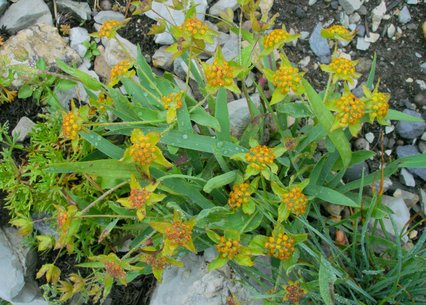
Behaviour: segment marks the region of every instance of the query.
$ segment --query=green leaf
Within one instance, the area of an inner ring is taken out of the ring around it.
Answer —
[[[421,118],[404,113],[393,109],[389,109],[388,112],[387,116],[384,118],[387,120],[392,120],[405,121],[422,123],[425,121]]]
[[[335,304],[334,297],[334,283],[336,280],[336,276],[332,270],[331,265],[322,255],[321,259],[319,273],[319,281],[320,293],[323,300],[326,305],[333,305]]]
[[[375,52],[374,55],[370,71],[367,81],[367,87],[371,90],[373,90],[374,86],[375,71],[376,69],[377,55]]]
[[[228,261],[228,259],[217,257],[208,265],[208,271],[210,272],[214,270],[218,269],[224,266]]]
[[[306,188],[306,192],[308,195],[312,195],[326,202],[332,203],[334,204],[359,208],[360,206],[359,204],[354,202],[353,200],[341,193],[330,188],[325,187],[316,185],[317,186],[310,186]]]
[[[414,155],[401,158],[396,161],[399,161],[400,162],[399,167],[412,168],[426,168],[426,154],[416,154],[418,155]]]
[[[291,117],[298,118],[309,117],[313,115],[305,103],[281,103],[276,106],[276,108],[278,112],[287,114],[291,116]]]
[[[306,91],[306,93],[312,109],[317,119],[327,132],[328,136],[341,156],[342,162],[345,167],[349,166],[351,159],[352,152],[350,144],[344,133],[341,129],[330,131],[334,121],[334,117],[327,108],[318,94],[306,80],[302,80]]]
[[[233,182],[234,182],[237,175],[237,171],[233,171],[214,177],[207,181],[208,182],[204,185],[203,190],[204,192],[209,193],[213,190],[232,183]]]
[[[79,132],[79,135],[93,145],[93,146],[106,155],[114,159],[119,159],[123,156],[124,150],[121,148],[113,144],[109,141],[96,133],[92,131],[87,131],[85,132],[81,131],[83,132]]]
[[[198,108],[194,110],[191,114],[191,120],[198,124],[202,126],[210,127],[216,130],[216,131],[220,131],[220,125],[217,119],[209,114],[207,111],[199,107]]]
[[[56,85],[55,89],[61,91],[65,91],[70,89],[76,86],[76,82],[68,80],[62,79],[60,79],[56,84]]]
[[[215,116],[220,125],[220,130],[216,132],[216,133],[218,140],[229,141],[230,141],[230,120],[229,116],[228,107],[227,94],[225,89],[224,88],[220,88],[217,95],[216,99]]]
[[[77,78],[83,85],[92,90],[96,91],[101,89],[102,88],[102,84],[96,79],[88,74],[76,68],[71,67],[66,64],[61,60],[57,58],[56,62],[59,68],[66,73]]]
[[[18,93],[18,97],[22,99],[25,99],[31,96],[33,92],[31,87],[28,85],[24,85],[19,89]]]

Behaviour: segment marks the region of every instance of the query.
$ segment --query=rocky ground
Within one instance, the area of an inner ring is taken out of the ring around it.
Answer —
[[[359,61],[358,70],[366,76],[371,66],[373,54],[377,53],[377,65],[376,76],[381,79],[380,89],[391,94],[391,103],[393,108],[415,116],[426,118],[426,29],[421,28],[426,19],[426,1],[422,0],[302,0],[272,1],[271,14],[280,13],[275,27],[285,25],[290,32],[302,33],[300,39],[287,48],[290,59],[307,72],[307,76],[317,89],[325,87],[326,75],[319,69],[319,64],[330,62],[331,51],[328,44],[319,34],[321,28],[337,22],[352,30],[357,30],[356,38],[343,48],[346,55]],[[0,0],[0,34],[4,43],[0,48],[0,55],[13,54],[13,61],[33,65],[37,58],[44,57],[50,65],[54,65],[53,58],[60,58],[103,80],[108,79],[111,67],[127,55],[114,41],[95,41],[101,55],[95,58],[88,58],[88,49],[84,42],[90,40],[89,33],[96,31],[103,21],[112,19],[121,20],[131,15],[124,1],[100,0],[97,8],[94,1],[83,1],[59,0],[54,1],[32,0]],[[180,61],[172,62],[171,55],[164,51],[164,46],[171,43],[170,36],[162,34],[154,37],[146,35],[157,16],[149,12],[145,15],[132,17],[130,21],[119,33],[125,46],[130,54],[136,54],[136,45],[140,43],[144,56],[158,69],[158,73],[169,70],[182,79],[186,76],[185,65]],[[386,181],[386,190],[389,206],[397,212],[395,217],[402,228],[414,214],[424,218],[426,211],[426,169],[404,169]],[[387,161],[410,155],[426,152],[426,123],[392,122],[385,130],[384,148]],[[31,126],[31,120],[35,121],[42,108],[30,100],[21,100],[0,106],[0,123],[9,122],[11,128],[20,133],[22,141]],[[110,300],[111,304],[149,304],[150,280],[142,279],[124,290],[120,288],[113,292]],[[381,140],[379,126],[367,125],[353,142],[354,150],[366,149],[380,152]],[[236,0],[223,0],[215,1],[197,0],[199,17],[203,18],[206,12],[213,16],[228,8],[236,9]],[[237,51],[237,37],[228,33],[223,33],[211,48],[212,53],[220,43],[227,59],[234,57]],[[346,175],[347,180],[357,179],[364,168],[367,172],[377,169],[379,162],[375,158],[350,169]],[[213,289],[211,302],[203,300],[204,304],[222,304],[212,302],[228,284],[220,276],[216,288],[206,285],[205,289]],[[0,284],[0,297],[14,300],[14,304],[23,304],[16,299],[24,289],[23,276],[14,294],[3,294]],[[81,88],[61,95],[65,106],[73,96],[84,101],[87,96]],[[157,10],[167,19],[173,17],[175,21],[182,22],[183,17],[181,13],[166,14],[162,5],[155,3]],[[356,94],[360,94],[360,86],[367,77],[362,77],[353,89]],[[187,285],[197,287],[203,283],[203,276]],[[232,104],[236,115],[243,113],[237,101]],[[196,304],[197,297],[185,295],[190,304]],[[416,242],[417,234],[413,230],[408,242]],[[167,304],[155,299],[151,304]],[[213,23],[215,18],[207,17]],[[18,50],[25,50],[24,55]],[[140,292],[142,286],[147,288]]]

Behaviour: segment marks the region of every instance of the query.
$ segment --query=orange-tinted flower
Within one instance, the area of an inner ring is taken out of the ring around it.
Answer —
[[[193,18],[189,18],[184,21],[179,27],[179,28],[183,33],[184,36],[197,39],[202,39],[202,36],[206,34],[208,29],[208,26],[202,21],[194,17]]]
[[[293,214],[298,215],[296,216],[301,215],[305,213],[308,201],[306,197],[302,192],[300,188],[301,187],[294,186],[296,187],[292,187],[289,189],[284,191],[282,195],[282,200],[283,202]]]
[[[266,168],[274,163],[275,157],[273,150],[273,149],[264,145],[259,145],[252,148],[251,147],[249,151],[245,156],[245,157],[250,166],[260,171],[264,170]]]
[[[133,64],[128,60],[123,60],[118,63],[112,67],[110,74],[110,78],[109,85],[112,86],[116,85],[120,80],[121,77],[128,77],[128,78],[132,77],[135,73],[134,71],[129,71]]]
[[[79,124],[79,119],[76,113],[72,112],[65,113],[63,114],[62,133],[65,138],[72,140],[76,139],[78,136],[78,132],[81,128],[81,124]]]
[[[289,281],[288,280],[288,284],[283,286],[284,290],[284,296],[283,300],[286,301],[290,302],[294,304],[298,305],[303,297],[304,297],[306,293],[306,289],[301,288],[300,282],[296,281],[297,282]]]
[[[320,65],[322,70],[329,73],[333,74],[333,84],[340,80],[344,80],[350,82],[348,83],[353,84],[355,79],[359,78],[362,75],[356,72],[355,67],[358,61],[354,61],[341,57],[332,58],[330,65]]]
[[[177,109],[181,108],[183,105],[182,99],[183,95],[183,91],[180,91],[175,93],[171,93],[161,98],[163,105],[167,112],[166,116],[166,120],[169,124],[173,122],[176,118],[177,113]]]
[[[140,258],[140,261],[144,262],[146,264],[151,267],[152,271],[153,274],[158,281],[161,282],[162,278],[163,269],[169,266],[184,267],[183,263],[174,259],[170,257],[163,256],[163,255],[158,253],[158,252],[155,248],[149,247],[151,248],[146,248],[143,250],[148,251],[148,250],[153,252],[151,253],[147,253],[143,254]]]
[[[101,26],[98,31],[98,37],[101,38],[105,37],[108,38],[112,38],[116,35],[116,31],[121,27],[124,25],[119,21],[115,20],[106,20]]]
[[[232,260],[235,256],[239,254],[239,251],[241,246],[239,240],[234,240],[226,238],[222,236],[221,235],[219,244],[216,245],[216,248],[219,254],[219,257]]]
[[[324,38],[329,39],[337,40],[346,41],[348,42],[352,40],[355,35],[355,31],[351,32],[341,25],[333,25],[328,28],[324,29],[321,30],[321,34]]]
[[[280,233],[275,236],[270,236],[264,246],[268,250],[268,254],[276,258],[283,260],[290,258],[293,254],[295,249],[295,240],[287,234]]]
[[[90,260],[95,261],[101,262],[104,266],[106,272],[105,277],[105,282],[110,282],[112,286],[112,279],[117,279],[121,284],[126,285],[127,283],[126,274],[126,270],[141,270],[142,268],[134,266],[131,266],[128,262],[123,259],[120,259],[115,253],[111,253],[107,255],[100,255],[89,257]]]
[[[251,194],[249,190],[250,185],[247,183],[242,183],[240,184],[235,184],[230,194],[229,195],[228,204],[231,209],[235,209],[240,207],[244,204],[247,204],[250,198]]]
[[[292,34],[288,33],[284,28],[282,29],[275,29],[273,30],[265,36],[263,42],[264,50],[264,54],[268,54],[272,52],[274,49],[281,48],[283,47],[285,43],[288,43],[296,39],[301,35],[299,34]]]
[[[376,119],[381,125],[386,125],[385,117],[387,116],[389,108],[389,104],[388,103],[390,98],[390,94],[384,93],[378,91],[379,83],[378,82],[372,93],[364,84],[363,88],[362,86],[365,97],[363,100],[366,102],[367,110],[369,115],[370,123],[373,123]]]

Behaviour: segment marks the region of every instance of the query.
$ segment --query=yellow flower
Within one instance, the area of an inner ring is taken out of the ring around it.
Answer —
[[[288,43],[296,39],[301,35],[299,34],[291,34],[286,31],[284,27],[283,29],[275,29],[273,30],[264,37],[263,44],[264,49],[263,54],[266,55],[272,52],[274,49],[281,48],[285,45],[284,44]]]
[[[99,38],[103,38],[105,37],[110,39],[115,37],[113,36],[115,36],[118,29],[124,25],[122,22],[115,20],[108,20],[104,22],[99,29],[97,35]]]
[[[348,59],[341,57],[332,58],[330,65],[320,65],[322,70],[329,73],[333,74],[333,84],[340,80],[344,80],[349,82],[350,84],[354,84],[354,79],[360,78],[361,74],[356,72],[355,67],[358,61],[352,61]]]
[[[182,99],[183,95],[183,91],[180,91],[176,93],[171,93],[167,95],[162,97],[161,100],[163,104],[163,106],[166,110],[166,119],[167,123],[171,123],[176,119],[177,109],[181,108],[183,106]]]
[[[112,67],[110,74],[110,80],[108,86],[112,86],[116,85],[119,81],[121,77],[127,77],[129,78],[134,76],[135,72],[133,71],[129,71],[129,69],[131,69],[133,65],[129,60],[123,60],[118,63]]]
[[[355,35],[355,31],[351,32],[341,25],[333,25],[328,28],[324,29],[321,30],[321,34],[324,38],[329,39],[344,41],[348,42],[352,40]]]
[[[238,240],[229,239],[221,235],[219,244],[216,245],[216,248],[219,254],[219,257],[231,260],[240,253],[239,252],[241,246],[239,240]]]
[[[378,82],[372,93],[364,84],[362,87],[365,96],[365,100],[367,107],[367,111],[369,115],[370,123],[372,123],[376,120],[383,125],[387,125],[385,118],[387,115],[389,109],[389,105],[388,103],[390,98],[390,94],[384,93],[378,91],[379,83]]]
[[[152,272],[156,279],[160,282],[162,281],[162,274],[165,268],[169,266],[184,267],[183,263],[174,259],[170,257],[166,257],[159,253],[159,251],[151,247],[147,247],[143,250],[147,252],[149,251],[153,253],[148,253],[144,254],[140,257],[140,261],[144,262],[144,263],[152,268]]]
[[[183,36],[187,37],[191,39],[202,39],[203,35],[207,34],[208,27],[204,22],[194,17],[195,18],[190,18],[185,20],[178,28],[182,31],[183,35]]]
[[[268,254],[272,256],[281,260],[285,260],[290,258],[293,254],[295,249],[295,240],[287,234],[281,233],[268,237],[267,241],[264,246],[268,250]]]
[[[76,113],[72,112],[65,113],[63,114],[62,133],[65,138],[72,140],[76,139],[78,137],[78,133],[81,128],[80,120]]]
[[[228,204],[231,209],[235,209],[241,207],[241,205],[246,204],[248,203],[250,198],[251,194],[249,190],[250,185],[247,183],[243,183],[239,184],[235,184],[230,194],[229,195]]]
[[[154,163],[167,167],[171,167],[173,165],[166,160],[162,154],[161,150],[156,146],[160,139],[160,134],[157,132],[151,132],[145,135],[143,133],[140,129],[134,129],[131,133],[131,138],[130,138],[132,145],[126,149],[124,156],[124,160],[132,160],[136,162],[141,166],[144,173],[149,175],[149,166]]]
[[[306,197],[302,192],[300,188],[296,186],[284,191],[282,195],[282,200],[285,205],[287,205],[288,209],[294,214],[298,216],[304,214],[306,210],[307,204],[308,202]]]

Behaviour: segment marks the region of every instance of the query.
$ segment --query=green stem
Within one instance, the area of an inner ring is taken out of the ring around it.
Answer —
[[[128,183],[128,181],[123,181],[107,191],[91,203],[81,211],[81,214],[83,214],[87,212],[95,205],[99,202],[106,198],[109,195],[121,187]]]
[[[327,100],[328,94],[329,96],[329,91],[330,89],[333,76],[332,72],[329,76],[327,83],[326,90],[323,98],[323,102],[324,104]]]
[[[86,123],[82,125],[87,126],[96,126],[94,127],[101,126],[115,126],[138,125],[147,125],[160,123],[164,123],[166,121],[162,120],[150,120],[146,121],[139,121],[121,122],[117,122],[97,123]]]
[[[169,175],[163,176],[155,180],[158,182],[160,182],[168,179],[179,178],[185,179],[196,180],[206,183],[207,182],[206,180],[201,178],[188,175],[180,174],[172,174],[174,175]]]

